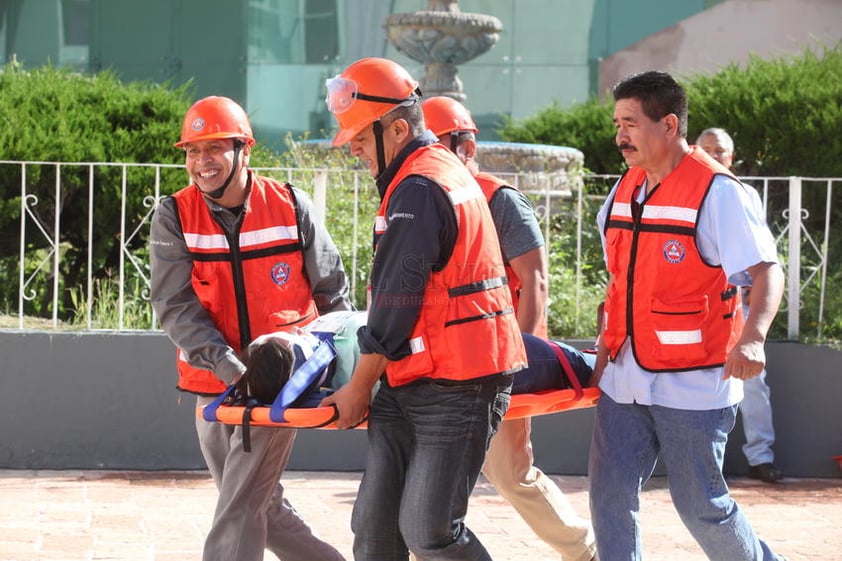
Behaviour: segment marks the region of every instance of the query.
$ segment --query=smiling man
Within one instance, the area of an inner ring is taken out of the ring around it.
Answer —
[[[685,525],[711,560],[774,561],[780,559],[756,534],[730,494],[721,471],[725,447],[743,391],[743,380],[758,376],[765,366],[764,341],[782,296],[783,278],[774,241],[755,198],[727,169],[698,147],[687,145],[687,97],[682,87],[667,73],[652,71],[628,77],[614,87],[616,142],[629,168],[612,190],[597,217],[609,276],[605,305],[605,326],[594,376],[603,394],[597,406],[589,463],[591,513],[600,561],[642,560],[639,522],[640,488],[652,474],[659,454],[664,460],[673,502]],[[735,285],[754,285],[749,319],[743,324]]]
[[[309,197],[297,189],[251,172],[248,166],[254,139],[246,112],[230,98],[212,96],[197,101],[186,113],[178,146],[183,149],[191,184],[161,201],[153,218],[150,235],[152,304],[164,330],[177,348],[178,390],[197,395],[197,406],[205,406],[241,376],[245,369],[242,353],[259,335],[312,321],[319,313],[350,309],[347,281],[339,254],[325,227],[316,220]],[[252,427],[251,453],[244,453],[241,428],[197,419],[196,424],[201,450],[219,492],[215,515],[204,548],[204,561],[262,561],[265,547],[285,561],[342,560],[340,552],[314,535],[309,526],[284,499],[279,480],[291,453],[295,430]]]

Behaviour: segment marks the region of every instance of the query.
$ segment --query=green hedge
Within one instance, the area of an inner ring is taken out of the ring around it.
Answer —
[[[689,114],[688,140],[693,143],[703,128],[714,126],[725,128],[735,139],[738,174],[763,176],[842,177],[842,45],[804,50],[800,55],[763,59],[753,55],[745,65],[732,64],[710,75],[677,76],[688,92]],[[506,120],[499,132],[504,140],[576,147],[584,153],[586,169],[596,174],[619,174],[626,167],[614,143],[613,99],[601,100],[595,97],[564,110],[557,103],[522,121]],[[842,237],[832,235],[829,242],[828,281],[824,304],[823,340],[842,338]],[[803,207],[808,211],[804,224],[805,231],[821,244],[825,224],[824,211],[828,191],[815,181],[803,190]],[[802,308],[802,340],[816,338],[818,323],[817,313],[819,298],[815,278],[805,290],[798,305]],[[604,270],[592,257],[599,252],[599,239],[590,237],[585,248],[587,291],[604,284]],[[551,268],[551,284],[556,302],[568,300],[574,287],[571,283],[569,265]],[[788,204],[786,191],[777,189],[769,199],[769,215],[778,232],[784,229],[786,219],[783,214]],[[820,264],[810,243],[805,241],[802,245],[802,270],[818,272]],[[570,237],[570,223],[554,221],[553,230],[562,253],[566,252],[564,240]],[[586,185],[588,195],[606,195],[612,182],[594,181]],[[835,192],[830,215],[832,233],[840,220],[842,201]],[[785,314],[780,313],[771,333],[776,338],[786,338]],[[556,328],[567,334],[563,320],[555,320]],[[558,317],[573,312],[568,306],[554,315]]]
[[[842,45],[818,50],[806,50],[800,55],[765,60],[753,55],[745,66],[732,64],[713,74],[678,77],[689,94],[689,122],[688,139],[692,142],[703,129],[712,126],[723,127],[731,133],[735,141],[738,159],[744,161],[737,172],[749,175],[780,176],[842,176]],[[614,144],[613,99],[592,99],[565,109],[555,104],[522,121],[506,120],[498,132],[504,140],[576,147],[585,154],[585,167],[594,173],[620,173],[625,165]]]
[[[91,75],[49,65],[26,70],[18,63],[8,63],[0,73],[0,159],[12,161],[150,163],[183,164],[183,152],[172,145],[180,135],[182,119],[193,100],[190,83],[174,89],[170,85],[139,82],[123,83],[111,71]],[[77,287],[83,286],[87,274],[88,214],[88,168],[84,166],[64,166],[60,169],[63,188],[60,201],[55,201],[55,166],[30,166],[26,169],[28,192],[37,196],[37,203],[28,207],[35,217],[27,220],[27,278],[33,277],[32,291],[39,295],[25,304],[27,314],[48,317],[52,314],[50,297],[52,277],[58,273],[61,283],[59,319],[71,319],[82,303]],[[120,258],[120,238],[122,182],[121,168],[98,168],[93,204],[92,271],[98,290],[115,287],[113,276]],[[19,244],[21,213],[21,167],[7,165],[0,167],[0,312],[17,310]],[[127,176],[127,225],[137,224],[149,210],[144,200],[155,177],[151,169],[132,169]],[[188,180],[183,169],[170,169],[162,173],[162,189],[165,194],[184,186]],[[49,240],[36,225],[36,220],[50,236],[57,206],[60,210],[61,239]],[[257,164],[274,162],[278,157],[267,150],[258,149],[251,160]],[[50,252],[55,241],[62,252],[60,271],[51,271]],[[147,240],[142,235],[131,241],[131,250],[144,260]],[[126,286],[142,288],[142,280],[137,277],[126,279]]]

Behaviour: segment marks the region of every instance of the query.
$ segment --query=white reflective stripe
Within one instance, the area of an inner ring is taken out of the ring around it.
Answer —
[[[264,244],[264,243],[282,240],[286,241],[291,240],[298,240],[297,226],[274,226],[268,228],[246,232],[241,232],[239,239],[241,248],[245,249],[251,246]]]
[[[479,185],[475,184],[448,191],[448,194],[454,206],[472,200],[480,198],[484,200],[485,196]]]
[[[694,344],[702,342],[702,334],[701,330],[683,331],[656,331],[656,334],[661,344],[666,345],[671,345]]]
[[[425,346],[422,337],[417,337],[409,340],[410,348],[412,354],[416,354],[426,351]]]
[[[644,204],[642,218],[658,220],[664,219],[687,222],[693,226],[696,221],[698,211],[692,208],[671,206],[645,205]]]
[[[684,207],[652,205],[653,204],[647,204],[643,206],[643,212],[642,217],[651,220],[671,220],[685,222],[691,225],[695,224],[698,212],[696,209]],[[611,217],[632,218],[631,203],[619,203],[612,204]]]
[[[380,233],[386,231],[387,227],[387,223],[385,217],[377,214],[375,221],[375,232]]]
[[[611,212],[611,217],[616,216],[628,218],[632,218],[631,209],[631,205],[628,203],[622,203],[616,202],[612,205]]]
[[[246,249],[252,246],[259,245],[264,243],[282,240],[297,240],[298,236],[297,226],[278,226],[246,232],[241,232],[239,239],[241,248]],[[215,250],[225,250],[229,248],[227,238],[221,234],[207,234],[185,233],[184,238],[189,249]]]
[[[228,242],[224,235],[220,234],[205,235],[193,233],[184,233],[185,241],[189,249],[228,249]]]

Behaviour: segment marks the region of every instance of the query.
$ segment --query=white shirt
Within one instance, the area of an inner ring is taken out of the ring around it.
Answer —
[[[766,224],[759,196],[754,188],[742,186],[727,176],[717,175],[700,211],[696,239],[699,252],[706,261],[715,265],[721,265],[730,282],[739,286],[751,286],[752,280],[747,268],[763,262],[779,263],[774,237]],[[655,373],[644,370],[635,361],[628,338],[614,361],[607,364],[599,385],[601,390],[618,403],[637,403],[643,405],[658,405],[676,409],[697,410],[719,409],[739,403],[743,396],[742,381],[734,378],[723,379],[724,367],[681,372]],[[617,188],[616,183],[596,218],[605,251],[604,226],[608,210]],[[638,202],[642,202],[646,193],[645,182],[637,197]]]

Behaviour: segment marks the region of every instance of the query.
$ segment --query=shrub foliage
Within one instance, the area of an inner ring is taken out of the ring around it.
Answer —
[[[695,75],[679,79],[687,90],[689,103],[689,122],[688,139],[692,142],[701,130],[710,126],[718,126],[730,131],[735,141],[738,159],[743,162],[737,172],[746,175],[784,176],[842,176],[842,104],[842,45],[818,50],[807,49],[800,55],[768,59],[752,56],[745,66],[731,64],[710,75]],[[622,172],[624,163],[614,145],[613,100],[594,98],[565,110],[555,104],[520,122],[507,119],[499,132],[504,140],[576,147],[584,153],[586,166],[592,173],[609,174]]]

